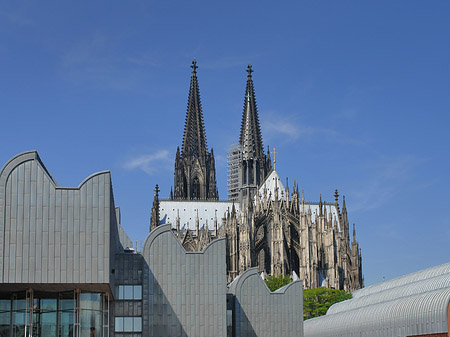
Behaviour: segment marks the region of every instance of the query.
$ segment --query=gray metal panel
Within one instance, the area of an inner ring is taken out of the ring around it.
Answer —
[[[169,225],[157,227],[147,238],[143,250],[143,256],[149,267],[144,275],[144,292],[148,298],[148,302],[144,301],[144,335],[167,336],[226,336],[226,282],[225,243],[224,239],[217,240],[208,245],[202,253],[187,253],[173,234]]]
[[[295,281],[275,292],[270,292],[265,283],[257,272],[257,268],[251,268],[238,277],[229,287],[229,292],[235,295],[235,312],[236,336],[303,336],[303,314],[302,281]]]
[[[111,217],[111,210],[114,210],[109,172],[100,172],[89,177],[76,188],[58,186],[43,164],[35,150],[17,155],[6,164],[0,173],[0,210],[0,254],[0,283],[109,283],[109,269],[111,254],[109,235],[117,236],[117,225]]]
[[[125,248],[129,247],[133,247],[133,243],[121,225],[121,217],[120,208],[116,206],[115,212],[118,225],[118,230],[120,246],[118,248],[119,250],[123,250]]]

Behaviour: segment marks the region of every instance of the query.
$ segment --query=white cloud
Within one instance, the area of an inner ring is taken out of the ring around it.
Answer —
[[[357,185],[350,193],[355,201],[352,207],[352,211],[376,209],[380,207],[384,204],[388,203],[398,194],[402,194],[406,188],[411,188],[411,180],[413,180],[415,169],[427,159],[417,157],[412,155],[402,155],[404,156],[386,157],[379,158],[374,161],[367,164],[360,169],[369,173],[369,177],[364,181],[359,180]]]
[[[142,154],[129,159],[124,163],[123,168],[130,170],[141,170],[149,175],[153,175],[157,173],[162,169],[165,170],[169,168],[172,162],[169,156],[169,150],[159,150],[154,153],[148,154]]]
[[[311,141],[319,138],[323,140],[328,140],[334,143],[354,145],[365,145],[362,140],[353,138],[346,135],[344,135],[333,129],[316,127],[300,123],[295,115],[280,116],[279,114],[271,113],[264,113],[261,125],[263,130],[263,133],[269,141],[274,140],[288,142],[293,142],[298,140]]]
[[[319,130],[310,126],[303,125],[298,122],[296,116],[281,116],[278,114],[271,112],[267,113],[264,113],[262,121],[261,126],[263,130],[263,134],[269,139],[281,139],[288,142],[295,141],[301,138],[304,139],[310,139],[319,132]]]
[[[265,121],[263,124],[264,131],[269,134],[280,134],[284,136],[290,140],[294,140],[298,139],[302,133],[298,125],[289,122],[286,120],[277,119],[279,120]],[[305,134],[309,133],[312,131],[310,127],[305,129]]]

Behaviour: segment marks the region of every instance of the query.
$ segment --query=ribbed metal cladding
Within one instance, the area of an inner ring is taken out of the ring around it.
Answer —
[[[406,336],[415,336],[448,333],[448,320],[450,297],[450,274],[449,270],[450,264],[444,264],[386,282],[355,292],[359,295],[350,300],[333,305],[325,316],[308,320],[304,322],[305,336],[310,337],[316,336],[321,337]]]
[[[327,314],[332,314],[340,312],[359,308],[374,304],[391,300],[400,297],[409,296],[443,288],[450,288],[450,273],[419,281],[418,281],[398,287],[388,289],[377,293],[373,293],[368,295],[355,298],[354,299],[337,303],[330,307]]]
[[[110,172],[102,172],[92,175],[82,182],[79,187],[60,187],[48,172],[35,150],[17,155],[4,166],[0,174],[0,283],[109,283],[111,226],[114,209],[112,197]]]
[[[430,278],[441,275],[450,273],[450,263],[444,264],[429,268],[413,273],[384,282],[367,287],[353,292],[353,298],[361,297],[366,296],[373,293],[377,293],[388,289],[397,287],[422,280],[430,279]]]
[[[263,280],[257,272],[257,268],[251,268],[246,271],[231,283],[229,287],[229,292],[235,295],[235,325],[236,337],[245,336],[258,336],[262,337],[267,336],[303,336],[303,318],[302,295],[302,281],[295,281],[275,292],[270,292]]]
[[[306,337],[311,337],[315,336],[319,337],[334,337],[395,336],[409,336],[448,332],[447,317],[447,313],[450,296],[450,288],[446,288],[402,298],[387,302],[379,303],[371,306],[324,316],[308,320],[304,324]]]
[[[144,327],[143,336],[226,336],[226,273],[225,250],[225,239],[218,239],[209,244],[203,252],[187,253],[171,231],[171,225],[161,225],[151,232],[144,243],[143,255],[148,267],[143,286],[144,294],[148,294],[148,302],[144,299]]]

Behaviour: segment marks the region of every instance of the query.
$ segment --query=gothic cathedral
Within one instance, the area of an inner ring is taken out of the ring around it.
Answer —
[[[187,251],[200,251],[216,238],[226,237],[226,257],[228,278],[230,282],[248,268],[257,267],[260,273],[277,276],[283,274],[302,279],[305,289],[323,286],[351,291],[364,287],[361,253],[356,237],[354,224],[351,243],[348,216],[344,197],[340,209],[338,193],[336,189],[334,202],[315,202],[305,201],[304,193],[294,181],[291,193],[287,181],[284,186],[275,168],[275,161],[271,161],[269,149],[265,154],[259,121],[252,75],[252,67],[248,65],[244,104],[239,142],[228,154],[228,200],[220,202],[216,182],[215,166],[213,150],[208,153],[197,75],[197,65],[194,59],[192,69],[184,133],[181,151],[177,148],[175,160],[174,187],[168,199],[160,199],[158,186],[156,187],[152,211],[150,230],[161,224],[171,223],[174,233]]]

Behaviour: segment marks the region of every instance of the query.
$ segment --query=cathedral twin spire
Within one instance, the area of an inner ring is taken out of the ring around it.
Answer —
[[[264,153],[261,132],[259,122],[252,75],[252,66],[249,64],[247,69],[248,75],[242,120],[240,136],[239,142],[241,146],[243,158],[247,159],[254,158],[260,158],[264,157]]]
[[[247,68],[247,81],[241,127],[239,143],[242,157],[239,167],[239,193],[241,202],[243,202],[250,205],[252,199],[256,193],[259,186],[268,174],[271,167],[270,162],[264,153],[261,131],[259,121],[252,75],[253,70],[250,63]]]
[[[173,199],[207,199],[218,200],[218,193],[216,185],[215,164],[213,150],[208,151],[197,74],[197,64],[195,58],[191,64],[192,71],[183,139],[181,150],[177,149],[175,164],[175,173]],[[255,193],[256,189],[266,176],[270,168],[270,162],[264,154],[261,132],[258,115],[253,82],[251,64],[247,68],[248,74],[239,143],[242,154],[242,161],[240,165],[239,190],[247,189],[243,194],[249,198]]]
[[[178,199],[187,199],[218,200],[218,193],[216,184],[215,163],[213,151],[208,152],[207,146],[206,137],[197,76],[197,65],[194,59],[191,66],[192,70],[185,124],[181,154],[179,148],[177,150],[175,163],[174,188],[173,198]]]
[[[191,64],[192,71],[185,124],[183,140],[181,152],[183,154],[200,157],[207,152],[207,143],[200,97],[197,75],[197,64],[195,58]],[[243,158],[260,158],[264,157],[264,153],[261,132],[258,115],[252,76],[252,66],[249,64],[247,68],[248,77],[247,81],[244,108],[239,142],[242,148]]]
[[[207,151],[207,144],[202,110],[196,69],[198,68],[195,58],[191,64],[192,74],[191,78],[189,94],[183,141],[181,153],[187,155],[197,157],[202,157],[206,155]]]

